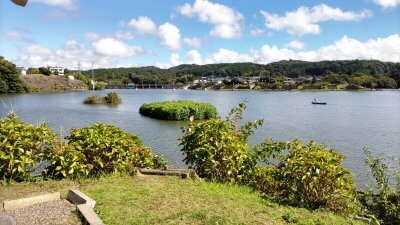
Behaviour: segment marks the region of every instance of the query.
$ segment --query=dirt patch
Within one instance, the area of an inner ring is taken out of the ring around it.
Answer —
[[[27,86],[31,93],[32,92],[44,93],[61,92],[82,91],[86,91],[86,86],[82,81],[78,80],[71,80],[64,76],[55,76],[33,75],[24,75],[20,77]]]

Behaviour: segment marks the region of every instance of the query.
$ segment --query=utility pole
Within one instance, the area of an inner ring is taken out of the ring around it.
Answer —
[[[81,64],[79,60],[78,63],[78,71],[81,75]]]

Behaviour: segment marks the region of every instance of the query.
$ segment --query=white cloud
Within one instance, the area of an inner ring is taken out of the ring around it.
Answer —
[[[240,12],[238,12],[231,8],[221,4],[215,3],[205,0],[196,0],[193,5],[186,3],[179,8],[180,13],[188,17],[197,17],[201,22],[206,23],[212,24],[214,27],[210,32],[211,35],[221,38],[226,39],[231,39],[240,37],[242,29],[240,24],[244,17]]]
[[[78,6],[76,0],[30,0],[30,2],[33,2],[45,4],[53,7],[57,7],[69,10],[74,10],[78,8]]]
[[[265,25],[269,28],[275,30],[286,31],[290,34],[299,36],[307,34],[318,34],[322,31],[319,25],[320,22],[329,21],[358,21],[364,18],[371,16],[373,14],[367,10],[363,10],[359,12],[349,11],[344,11],[339,8],[333,8],[324,4],[321,4],[310,8],[303,6],[299,8],[295,11],[286,12],[284,16],[280,16],[277,14],[272,14],[265,11],[261,11],[261,13],[265,18]]]
[[[29,29],[25,28],[15,28],[5,33],[4,34],[7,40],[12,41],[21,42],[25,42],[30,43],[34,42],[29,36],[31,35],[31,31]]]
[[[138,54],[144,53],[144,51],[141,47],[133,46],[128,45],[118,40],[111,38],[103,38],[93,44],[94,51],[98,54],[103,56],[122,57],[130,57],[134,56]]]
[[[78,60],[79,62],[80,60],[82,69],[91,69],[91,63],[94,62],[94,67],[97,68],[101,67],[103,68],[116,66],[117,61],[116,57],[101,56],[97,54],[94,54],[92,50],[86,48],[75,40],[69,40],[60,48],[55,50],[41,46],[36,44],[25,47],[19,47],[19,57],[12,61],[20,66],[30,67],[53,66],[57,65],[59,66],[63,66],[70,69],[77,69]]]
[[[180,62],[180,58],[179,54],[175,53],[170,54],[169,63],[162,63],[158,62],[154,65],[159,68],[165,69],[182,64],[181,60]]]
[[[83,37],[86,40],[93,41],[97,41],[101,39],[102,37],[103,39],[102,35],[99,34],[95,32],[90,32],[92,31],[85,33]]]
[[[183,40],[186,45],[196,47],[200,47],[202,43],[202,42],[201,38],[193,37],[195,38],[184,38],[184,40]]]
[[[251,30],[250,34],[253,36],[260,36],[264,34],[266,32],[262,29],[258,28]]]
[[[143,34],[156,34],[157,32],[157,27],[155,23],[154,23],[152,19],[146,16],[142,16],[137,19],[131,19],[129,22],[127,26],[131,28],[134,28],[138,33]]]
[[[173,50],[179,50],[181,47],[181,38],[180,31],[176,26],[172,24],[167,22],[159,26],[159,33],[158,33],[161,39],[161,44],[167,46]]]
[[[400,5],[400,0],[373,0],[375,3],[383,7],[384,8],[393,8],[397,6],[398,5]]]
[[[290,41],[287,45],[287,46],[292,48],[294,49],[298,49],[300,50],[304,48],[305,44],[303,42],[296,40],[292,40],[294,41]]]
[[[206,64],[217,63],[225,63],[244,62],[251,62],[252,60],[253,59],[246,54],[240,54],[237,52],[230,50],[221,48],[221,49],[218,50],[218,52],[213,53],[207,57],[207,61],[206,59],[205,62]]]
[[[186,56],[189,60],[188,64],[196,64],[201,65],[202,63],[202,57],[200,53],[196,50],[193,50],[189,51],[186,55]]]
[[[295,51],[284,48],[279,48],[275,46],[264,45],[260,50],[253,52],[253,61],[260,63],[267,63],[282,60],[294,59],[301,60],[310,61],[333,60],[343,60],[366,59],[374,59],[383,61],[400,62],[400,35],[396,34],[387,37],[368,40],[364,42],[344,36],[339,40],[330,45],[322,47],[314,51]]]

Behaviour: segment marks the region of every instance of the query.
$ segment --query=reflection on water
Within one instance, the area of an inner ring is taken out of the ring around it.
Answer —
[[[231,108],[247,98],[249,102],[248,107],[244,115],[244,121],[260,119],[265,119],[265,124],[250,141],[256,143],[270,137],[279,140],[292,140],[296,138],[307,140],[316,140],[340,151],[347,156],[344,164],[357,174],[356,180],[360,183],[366,183],[367,168],[363,161],[363,147],[367,146],[383,156],[400,155],[400,91],[362,92],[235,92],[229,91],[213,92],[177,90],[116,90],[122,97],[123,103],[117,106],[99,105],[95,106],[82,104],[83,99],[93,92],[54,94],[1,95],[0,98],[3,103],[0,111],[1,115],[5,115],[12,108],[19,116],[21,120],[32,123],[47,122],[56,133],[64,130],[63,134],[67,133],[70,128],[87,126],[97,121],[116,125],[127,131],[139,134],[146,145],[152,146],[156,153],[163,155],[169,163],[180,167],[185,166],[182,162],[183,157],[179,150],[177,138],[182,134],[180,128],[187,123],[156,120],[142,116],[138,112],[140,105],[146,102],[184,99],[209,102],[216,106],[220,114],[224,117]],[[311,101],[315,98],[319,101],[327,102],[329,105],[312,105]],[[107,91],[98,94],[105,95]]]

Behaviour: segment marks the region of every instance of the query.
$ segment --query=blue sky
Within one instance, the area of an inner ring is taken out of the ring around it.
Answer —
[[[294,1],[284,0],[278,1],[256,0],[215,1],[199,0],[150,0],[146,1],[126,0],[111,1],[107,0],[29,0],[25,8],[13,4],[8,0],[0,1],[0,54],[20,66],[64,66],[75,70],[79,60],[84,70],[90,68],[91,62],[96,67],[146,66],[151,65],[166,68],[184,63],[205,64],[227,62],[247,62],[266,63],[286,59],[296,59],[314,61],[348,59],[376,59],[387,61],[400,62],[400,0],[376,0]]]

